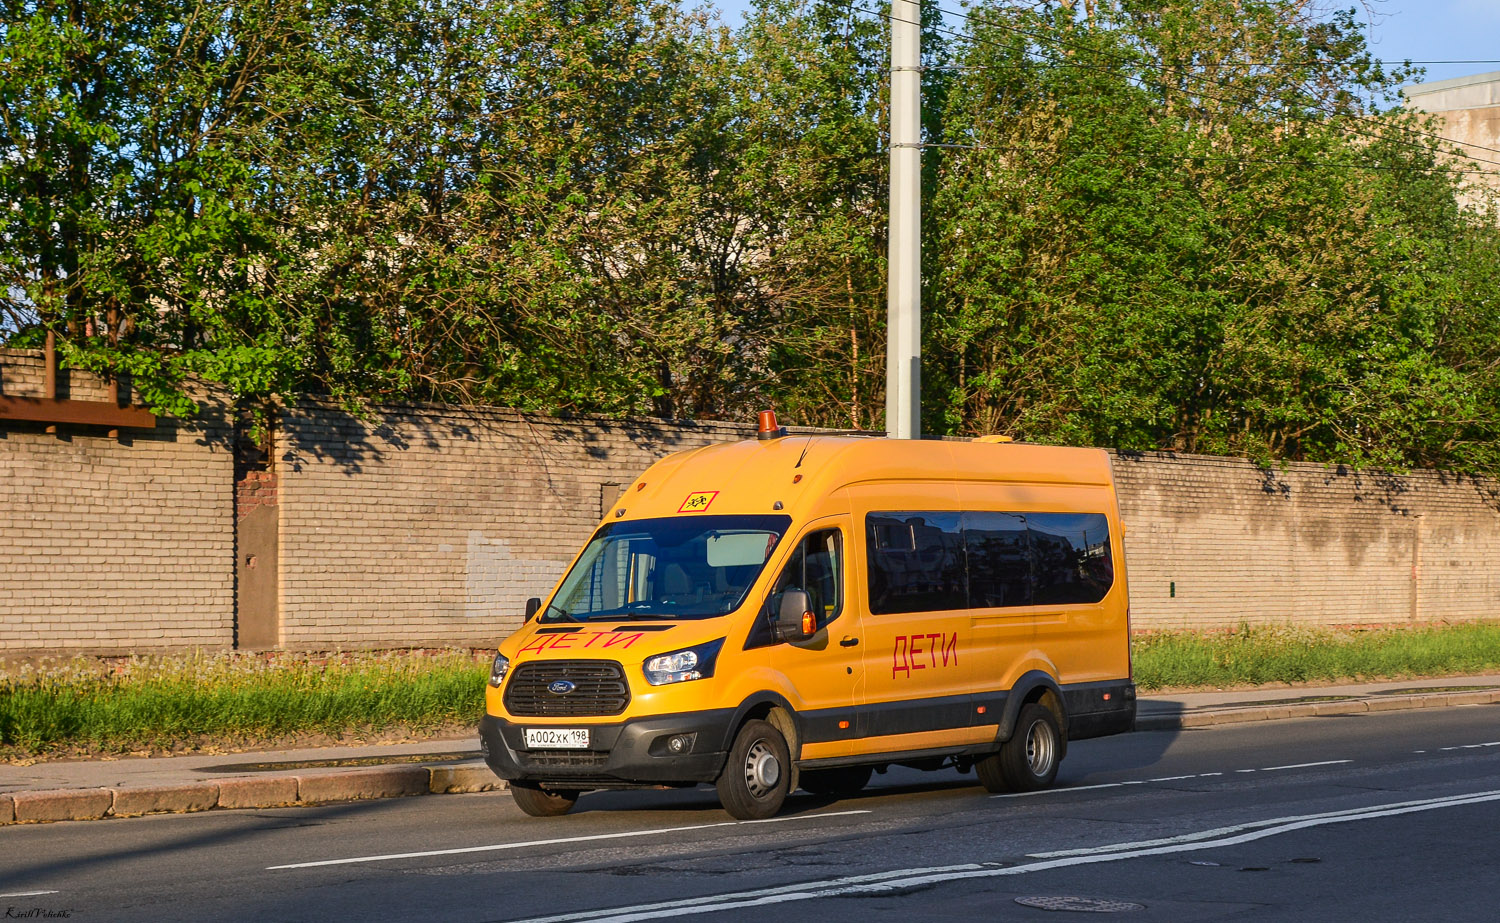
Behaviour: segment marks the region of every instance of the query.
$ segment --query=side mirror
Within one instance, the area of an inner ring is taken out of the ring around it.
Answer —
[[[541,600],[537,597],[531,597],[526,600],[525,607],[525,617],[524,621],[529,621],[541,607]]]
[[[805,641],[817,632],[817,622],[810,595],[807,591],[799,589],[789,589],[782,593],[778,614],[774,624],[778,638],[783,641]]]

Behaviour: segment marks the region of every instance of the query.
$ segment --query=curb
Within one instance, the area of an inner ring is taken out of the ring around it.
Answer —
[[[32,791],[0,794],[0,825],[78,820],[96,820],[167,813],[185,813],[219,809],[265,808],[320,804],[421,795],[484,792],[505,789],[505,784],[484,764],[473,766],[386,766],[321,773],[301,773],[290,776],[250,777],[149,786]]]
[[[1493,690],[1355,698],[1350,700],[1246,707],[1227,706],[1201,709],[1181,714],[1138,716],[1134,725],[1136,731],[1173,730],[1296,718],[1362,714],[1387,711],[1491,704],[1500,703],[1500,687]]]

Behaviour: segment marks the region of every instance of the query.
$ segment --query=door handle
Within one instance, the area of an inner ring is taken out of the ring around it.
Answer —
[[[840,641],[840,645],[844,647],[851,647],[859,645],[859,639],[851,637],[845,637]]]

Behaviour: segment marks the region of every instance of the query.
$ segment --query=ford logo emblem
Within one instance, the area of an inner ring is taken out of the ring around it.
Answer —
[[[555,695],[566,695],[574,692],[577,687],[575,683],[567,680],[555,680],[548,685],[548,691]]]

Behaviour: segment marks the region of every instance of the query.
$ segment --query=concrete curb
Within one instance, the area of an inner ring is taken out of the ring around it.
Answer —
[[[1201,709],[1174,715],[1154,715],[1138,716],[1135,725],[1136,731],[1172,730],[1294,718],[1352,715],[1386,711],[1489,704],[1500,703],[1500,689],[1491,690],[1364,697],[1338,701],[1240,707],[1228,706]]]
[[[265,808],[333,803],[432,794],[468,793],[503,790],[506,784],[494,776],[487,766],[387,766],[318,773],[303,772],[293,776],[247,777],[162,785],[34,791],[0,794],[0,825],[77,820],[92,820],[166,813],[186,813],[217,809]]]

